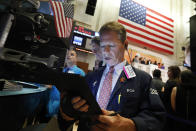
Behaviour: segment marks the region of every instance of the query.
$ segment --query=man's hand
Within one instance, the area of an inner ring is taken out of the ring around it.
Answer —
[[[85,112],[87,112],[89,107],[86,103],[86,100],[85,100],[80,97],[74,97],[71,102],[73,106],[74,109],[78,111]],[[61,106],[60,109],[60,113],[64,120],[65,119],[67,121],[74,120],[74,118],[70,117],[64,113],[63,112]]]
[[[100,123],[92,127],[92,131],[136,131],[135,123],[131,120],[121,116],[118,114],[115,116],[111,116],[109,115],[115,112],[112,111],[102,110],[103,114],[104,115],[99,115],[97,119],[97,120],[102,123]]]
[[[78,111],[85,112],[87,112],[89,107],[90,106],[86,104],[86,100],[85,100],[80,97],[74,97],[71,102],[73,104],[73,108]]]

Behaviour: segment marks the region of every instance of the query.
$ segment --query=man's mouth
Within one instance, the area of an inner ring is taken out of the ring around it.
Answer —
[[[112,58],[108,57],[103,58],[106,60],[110,60]]]

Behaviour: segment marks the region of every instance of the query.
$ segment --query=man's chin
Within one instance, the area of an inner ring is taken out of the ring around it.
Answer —
[[[115,62],[105,61],[105,63],[109,66],[114,66],[118,63]]]

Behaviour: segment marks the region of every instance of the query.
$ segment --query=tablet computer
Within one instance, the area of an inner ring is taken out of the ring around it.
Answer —
[[[59,80],[57,84],[56,82],[56,87],[57,87],[61,94],[61,107],[64,112],[66,112],[67,115],[72,116],[79,119],[82,118],[88,118],[93,116],[98,115],[102,113],[101,109],[98,104],[89,87],[85,79],[86,78],[79,75],[66,73],[63,73],[61,78],[63,79],[61,80]],[[72,98],[78,96],[79,96],[86,100],[88,105],[89,105],[89,108],[87,112],[83,112],[77,111],[73,109],[73,105],[71,104],[71,100]]]

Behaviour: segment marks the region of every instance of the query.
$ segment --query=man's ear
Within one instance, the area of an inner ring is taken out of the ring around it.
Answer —
[[[125,40],[124,45],[124,46],[127,51],[128,47],[128,42],[129,41]]]

